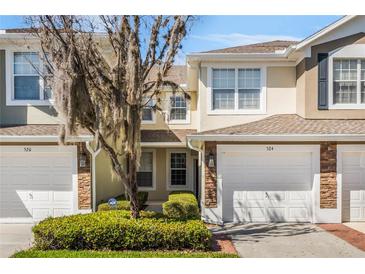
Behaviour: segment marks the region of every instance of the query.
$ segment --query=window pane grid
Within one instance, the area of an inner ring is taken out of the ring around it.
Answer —
[[[235,91],[233,90],[226,90],[220,89],[217,89],[213,90],[213,109],[232,109],[233,111],[235,104],[235,95],[234,97]]]
[[[238,105],[239,109],[259,109],[260,107],[260,90],[258,89],[239,89],[238,100]]]
[[[149,100],[145,107],[143,108],[142,113],[142,121],[152,121],[153,119],[153,112],[152,108],[154,103],[153,104],[153,100]],[[147,99],[148,100],[146,97],[145,99],[145,103]]]
[[[333,104],[359,104],[365,103],[365,89],[364,85],[365,79],[365,60],[351,59],[338,59],[333,61]]]
[[[235,87],[235,69],[213,69],[213,88],[216,89],[234,89]]]
[[[186,153],[171,153],[170,156],[170,160],[171,180],[171,185],[186,185]]]
[[[238,89],[259,89],[260,87],[260,69],[239,69],[238,72]]]
[[[351,59],[349,60],[335,60],[334,63],[334,80],[337,81],[345,81],[347,80],[352,81],[357,79],[357,60],[353,60]]]
[[[187,111],[187,107],[186,100],[183,96],[174,96],[170,97],[170,120],[186,120]]]
[[[261,105],[261,69],[257,68],[246,68],[242,69],[213,69],[212,91],[212,110],[233,110],[237,109],[242,110],[255,110],[260,109]]]

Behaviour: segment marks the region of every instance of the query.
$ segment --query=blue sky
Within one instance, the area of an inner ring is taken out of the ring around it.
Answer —
[[[183,62],[185,53],[203,51],[240,45],[280,39],[283,40],[301,40],[340,18],[342,16],[202,16],[197,19],[194,25],[191,32],[184,42],[182,52],[177,63]],[[21,16],[0,16],[0,29],[22,27],[26,27]]]

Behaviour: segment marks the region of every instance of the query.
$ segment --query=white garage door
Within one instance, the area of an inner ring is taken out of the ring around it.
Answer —
[[[74,185],[73,174],[76,174],[75,147],[38,147],[34,146],[30,147],[22,147],[1,147],[0,168],[1,172],[0,179],[0,222],[27,222],[38,221],[49,216],[58,216],[70,214],[74,211]]]
[[[314,146],[281,146],[226,146],[223,150],[222,164],[223,205],[223,221],[228,222],[312,222],[312,205],[313,167],[313,152],[320,149]]]
[[[365,146],[361,146],[358,151],[346,151],[342,152],[342,211],[343,221],[347,222],[348,221],[365,221]],[[363,152],[359,151],[362,147]],[[347,146],[343,146],[345,150]]]

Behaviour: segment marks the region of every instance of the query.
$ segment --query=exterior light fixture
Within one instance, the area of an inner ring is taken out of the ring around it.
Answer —
[[[209,155],[208,167],[213,168],[215,167],[214,155],[215,154],[211,153]]]
[[[80,153],[79,160],[79,167],[83,168],[86,167],[86,156],[83,152],[81,155]]]

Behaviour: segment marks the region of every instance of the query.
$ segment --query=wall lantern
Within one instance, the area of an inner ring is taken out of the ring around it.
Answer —
[[[86,156],[83,152],[81,155],[80,153],[79,160],[79,167],[83,168],[86,167]]]
[[[209,155],[208,167],[213,168],[215,167],[214,154],[211,152]]]

